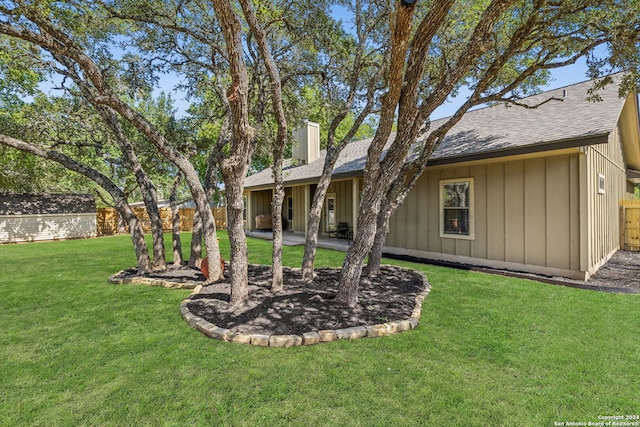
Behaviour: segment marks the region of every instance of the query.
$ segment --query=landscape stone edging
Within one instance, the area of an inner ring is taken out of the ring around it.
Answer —
[[[180,311],[183,318],[192,328],[196,329],[208,337],[224,341],[264,347],[285,347],[306,346],[343,339],[355,339],[367,337],[377,337],[390,335],[416,328],[419,323],[423,301],[430,292],[431,287],[425,275],[418,271],[406,268],[393,266],[419,274],[425,286],[424,290],[416,296],[414,310],[409,318],[402,320],[388,322],[381,324],[352,327],[335,330],[324,330],[307,332],[301,335],[280,335],[246,334],[219,327],[191,313],[187,306],[190,301],[190,297],[181,302]],[[191,295],[197,294],[201,288],[200,284],[194,290]]]
[[[108,282],[114,284],[142,284],[166,288],[181,289],[195,289],[202,285],[191,282],[186,282],[182,283],[146,277],[119,277],[127,272],[126,270],[122,270],[108,278]]]
[[[126,271],[122,270],[109,277],[108,281],[113,284],[142,284],[167,288],[184,289],[194,289],[189,297],[181,302],[180,309],[181,316],[192,327],[207,336],[214,339],[236,343],[265,347],[285,347],[304,346],[344,339],[355,339],[367,337],[380,337],[398,333],[416,328],[419,323],[421,315],[423,301],[430,292],[431,288],[426,276],[422,272],[404,267],[395,266],[393,267],[419,274],[425,286],[424,290],[416,296],[414,308],[411,315],[408,319],[388,322],[380,324],[352,327],[335,330],[324,330],[307,332],[302,335],[280,335],[246,334],[219,327],[191,313],[187,306],[191,296],[199,293],[202,288],[202,284],[182,283],[143,277],[118,277]]]

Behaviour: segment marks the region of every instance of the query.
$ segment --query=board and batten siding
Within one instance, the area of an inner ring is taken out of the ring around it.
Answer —
[[[327,192],[327,196],[331,195],[335,197],[336,219],[336,224],[343,222],[348,223],[350,227],[353,227],[353,185],[351,180],[342,180],[340,181],[332,181],[329,186]],[[320,232],[326,234],[327,229],[326,220],[326,201],[323,207],[322,217],[320,225]]]
[[[298,232],[305,232],[308,214],[312,196],[310,193],[309,185],[303,185],[291,187],[291,195],[293,202],[293,231]]]
[[[620,247],[619,201],[628,198],[626,173],[623,150],[620,139],[621,135],[619,126],[610,134],[608,143],[601,144],[585,147],[586,158],[587,188],[588,222],[589,226],[587,231],[589,242],[586,258],[588,271],[592,273],[611,257]],[[599,180],[602,175],[604,179],[604,191],[599,189]]]
[[[558,274],[584,279],[580,264],[580,166],[579,153],[556,155],[556,156],[461,166],[437,167],[428,169],[391,219],[385,251],[434,259],[541,273]],[[439,198],[441,180],[474,178],[474,239],[443,238],[439,235],[441,218]]]
[[[255,217],[262,214],[271,214],[272,190],[262,190],[252,191],[249,193],[249,212],[250,214],[247,218],[248,226],[250,230],[255,229],[256,227]]]

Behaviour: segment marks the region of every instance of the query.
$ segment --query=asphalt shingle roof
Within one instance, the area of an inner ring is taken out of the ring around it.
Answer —
[[[549,143],[579,139],[608,134],[614,130],[626,99],[618,97],[618,84],[609,85],[599,92],[602,101],[594,102],[587,100],[587,91],[593,87],[593,80],[576,84],[556,89],[523,99],[521,102],[531,106],[537,105],[551,97],[558,98],[533,109],[499,104],[467,112],[460,121],[449,132],[430,159],[438,161],[476,155],[493,153],[497,155],[504,150],[538,146],[542,152]],[[350,142],[342,152],[333,171],[334,175],[354,175],[364,169],[367,151],[372,139]],[[317,180],[321,174],[327,151],[321,150],[319,159],[309,164],[294,167],[290,160],[284,174],[286,182],[291,183]],[[274,183],[270,168],[246,178],[245,188],[265,186]],[[446,118],[432,122],[432,129],[436,129],[446,122]],[[619,76],[614,76],[614,82],[618,81]]]

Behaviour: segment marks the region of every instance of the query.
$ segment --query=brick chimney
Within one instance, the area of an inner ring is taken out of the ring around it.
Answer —
[[[303,126],[294,130],[293,135],[295,141],[293,145],[293,158],[304,164],[308,164],[313,162],[319,158],[320,146],[319,124],[307,121]]]

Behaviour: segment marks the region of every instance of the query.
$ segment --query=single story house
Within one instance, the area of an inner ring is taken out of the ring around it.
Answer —
[[[93,237],[97,236],[96,223],[96,211],[94,195],[85,194],[0,194],[0,243],[11,243]]]
[[[451,130],[430,159],[426,170],[414,188],[392,217],[384,251],[393,254],[586,280],[620,248],[619,201],[633,197],[633,184],[640,182],[640,141],[638,97],[634,95],[619,98],[617,84],[611,84],[600,92],[601,102],[587,101],[587,93],[594,83],[588,81],[525,98],[522,102],[532,106],[552,97],[556,99],[532,109],[500,104],[469,111]],[[300,144],[285,171],[286,193],[283,215],[291,231],[304,233],[315,185],[323,167],[325,151],[320,151],[316,125],[310,124],[295,135]],[[320,228],[324,233],[334,230],[338,223],[347,223],[357,232],[357,215],[363,187],[363,169],[370,139],[349,143],[334,168],[332,182],[327,194]],[[253,230],[256,215],[269,212],[273,185],[272,171],[268,169],[245,179],[246,229]],[[444,120],[431,123],[434,130],[443,123]]]

